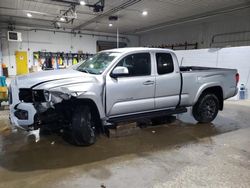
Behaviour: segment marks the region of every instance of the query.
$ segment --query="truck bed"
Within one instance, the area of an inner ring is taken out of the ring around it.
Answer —
[[[218,68],[209,67],[189,66],[181,66],[180,69],[183,78],[183,82],[181,96],[181,105],[186,106],[192,106],[197,100],[197,91],[202,92],[203,88],[210,87],[212,87],[219,84],[222,87],[223,91],[223,98],[224,100],[231,97],[235,95],[236,89],[236,83],[235,76],[238,70],[234,69]]]

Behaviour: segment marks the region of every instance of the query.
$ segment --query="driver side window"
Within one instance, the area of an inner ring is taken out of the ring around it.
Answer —
[[[139,53],[135,54],[132,54],[125,57],[115,66],[120,66],[128,68],[129,74],[125,76],[128,76],[126,77],[141,76],[150,75],[151,73],[151,61],[150,54],[148,53]]]

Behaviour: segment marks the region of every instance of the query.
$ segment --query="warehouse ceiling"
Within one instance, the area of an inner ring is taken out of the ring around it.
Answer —
[[[99,12],[95,12],[92,7],[86,5],[95,5],[99,0],[87,0],[80,2],[80,0],[0,0],[0,21],[1,25],[9,25],[11,24],[17,27],[45,28],[52,29],[70,29],[75,31],[86,30],[101,32],[106,32],[115,33],[118,26],[120,33],[135,34],[155,28],[159,28],[169,24],[174,24],[180,22],[184,22],[189,20],[203,18],[217,14],[221,14],[240,9],[250,8],[250,0],[152,0],[104,0],[104,10]],[[109,20],[109,16],[117,16],[119,20]]]

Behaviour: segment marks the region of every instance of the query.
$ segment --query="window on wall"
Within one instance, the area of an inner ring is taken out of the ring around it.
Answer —
[[[103,41],[97,41],[97,52],[105,50],[113,49],[117,48],[117,42]],[[127,47],[127,44],[123,42],[119,42],[119,48],[122,48]]]
[[[150,75],[151,73],[151,65],[150,54],[148,53],[139,53],[135,54],[129,55],[122,59],[117,65],[118,66],[120,66],[127,67],[129,71],[129,75],[127,76],[141,76]]]
[[[160,75],[165,74],[172,73],[174,70],[173,60],[171,54],[167,53],[156,53],[157,69],[158,74]]]

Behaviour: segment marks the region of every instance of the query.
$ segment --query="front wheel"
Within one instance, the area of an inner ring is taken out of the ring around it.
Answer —
[[[89,106],[81,105],[82,106],[77,106],[73,113],[71,125],[71,135],[73,143],[74,144],[80,146],[88,146],[94,144],[96,140],[95,129],[95,124],[94,120],[93,115]]]
[[[192,110],[193,117],[199,122],[202,123],[209,123],[213,121],[216,117],[218,113],[219,109],[219,101],[217,96],[215,95],[210,93],[206,93],[201,96],[193,107]]]

